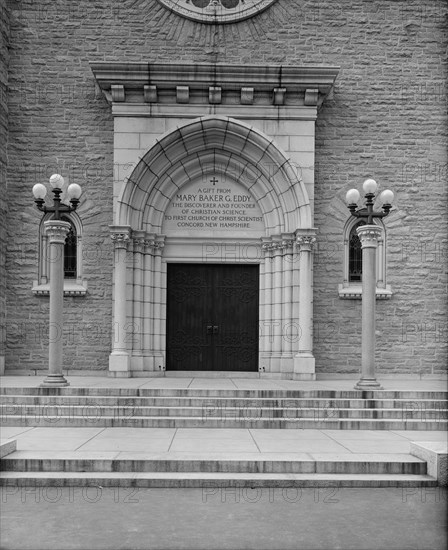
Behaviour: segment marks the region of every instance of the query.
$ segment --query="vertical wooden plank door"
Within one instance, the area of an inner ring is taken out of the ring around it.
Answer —
[[[167,270],[167,370],[258,371],[259,278],[259,266],[244,264],[182,264],[168,263]]]

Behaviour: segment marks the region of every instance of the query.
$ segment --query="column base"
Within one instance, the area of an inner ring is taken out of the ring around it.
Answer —
[[[44,380],[40,385],[40,387],[46,387],[44,388],[53,387],[65,387],[70,385],[70,384],[65,378],[62,374],[48,374]]]
[[[378,381],[374,378],[368,379],[370,378],[362,378],[355,384],[354,389],[359,390],[367,390],[371,389],[380,390],[384,389]]]
[[[110,376],[119,377],[131,377],[130,362],[131,364],[129,354],[125,353],[112,353],[109,357],[109,372]]]
[[[311,353],[307,352],[308,353],[298,354],[294,357],[294,367],[293,380],[316,380],[315,367],[315,358]]]
[[[132,372],[137,371],[143,371],[144,365],[144,357],[141,355],[135,355],[131,357],[131,368]]]
[[[154,365],[154,357],[153,355],[147,356],[145,354],[143,364],[143,371],[147,372],[151,372],[155,370]]]

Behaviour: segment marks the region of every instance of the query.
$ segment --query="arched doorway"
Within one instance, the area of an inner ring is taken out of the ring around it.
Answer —
[[[315,369],[311,346],[312,301],[310,248],[313,234],[310,205],[304,184],[287,157],[270,138],[254,127],[226,116],[207,116],[193,120],[162,136],[142,158],[126,182],[118,199],[112,237],[115,244],[114,345],[110,359],[110,370],[125,375],[142,375],[146,372],[163,371],[176,365],[176,349],[167,350],[167,342],[174,347],[172,316],[181,316],[185,325],[192,302],[173,306],[173,297],[179,291],[196,293],[204,311],[209,311],[210,305],[201,293],[200,286],[181,281],[187,271],[202,280],[215,280],[214,285],[203,286],[202,292],[213,297],[208,300],[216,303],[217,290],[232,276],[230,266],[240,270],[240,280],[252,272],[251,289],[256,284],[257,315],[250,314],[237,304],[239,293],[244,292],[242,282],[227,298],[235,304],[225,314],[230,327],[232,314],[249,317],[245,326],[235,320],[236,332],[226,331],[233,356],[245,353],[245,333],[250,340],[258,333],[258,342],[251,349],[257,356],[248,369],[291,377],[303,367]],[[192,311],[190,317],[203,333],[204,341],[216,339],[221,329],[214,316],[223,314],[226,302],[223,297],[216,307],[220,312],[197,319],[198,311]],[[198,369],[232,370],[232,363],[222,361],[218,344],[205,353],[206,361],[198,363]],[[198,336],[184,331],[183,335],[188,341],[192,356],[202,346]],[[244,370],[244,365],[234,361],[237,370]],[[191,369],[194,362],[190,356],[187,362]],[[229,343],[220,350],[225,355]]]

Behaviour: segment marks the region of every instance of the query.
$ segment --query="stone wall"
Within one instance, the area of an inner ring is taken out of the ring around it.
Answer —
[[[342,280],[342,230],[348,214],[344,203],[345,192],[371,175],[397,194],[396,208],[386,221],[388,245],[388,282],[395,292],[392,300],[378,302],[377,368],[384,373],[437,374],[446,368],[446,308],[444,296],[446,285],[446,145],[446,4],[438,0],[341,0],[337,2],[280,0],[259,16],[237,24],[221,26],[205,25],[180,18],[159,5],[158,0],[124,0],[116,3],[103,0],[11,0],[11,43],[8,104],[11,119],[8,158],[9,213],[7,243],[7,294],[8,298],[7,369],[46,369],[47,361],[48,298],[34,296],[30,290],[37,275],[38,225],[42,215],[33,206],[32,184],[46,181],[55,171],[84,188],[79,214],[84,224],[84,277],[89,284],[86,297],[66,298],[65,365],[71,369],[106,370],[110,348],[112,257],[108,227],[112,220],[112,194],[114,175],[124,167],[113,166],[113,123],[109,105],[95,88],[89,61],[172,61],[271,64],[324,64],[341,66],[335,92],[320,110],[316,131],[315,225],[319,230],[315,261],[315,348],[317,373],[357,373],[360,363],[360,301],[344,301],[338,298],[338,285]]]
[[[9,54],[9,17],[6,5],[6,0],[0,0],[0,374],[3,373],[5,366],[5,347],[6,325],[6,191],[7,142],[8,140],[8,120],[7,97]]]

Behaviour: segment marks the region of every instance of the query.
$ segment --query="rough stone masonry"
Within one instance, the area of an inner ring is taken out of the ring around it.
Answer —
[[[393,299],[377,302],[377,367],[379,373],[439,374],[446,371],[447,311],[446,301],[447,217],[446,175],[447,161],[447,4],[439,0],[340,0],[336,3],[324,1],[279,0],[266,11],[243,22],[224,25],[207,25],[181,18],[153,0],[106,2],[102,0],[9,0],[0,0],[0,29],[2,40],[0,55],[0,237],[0,304],[3,347],[7,371],[47,369],[48,297],[34,295],[31,290],[38,268],[38,231],[41,215],[34,206],[31,190],[34,183],[46,183],[52,173],[61,173],[67,181],[81,184],[84,192],[78,212],[83,224],[83,278],[89,283],[86,296],[65,298],[64,350],[66,367],[73,370],[99,371],[107,369],[111,340],[112,249],[108,227],[112,219],[112,189],[115,172],[123,167],[113,166],[113,122],[109,107],[95,86],[89,61],[133,62],[145,61],[291,65],[322,64],[342,66],[333,96],[324,103],[317,119],[315,173],[315,227],[319,229],[314,256],[314,349],[317,373],[358,373],[360,362],[361,300],[341,300],[337,294],[343,271],[343,230],[349,214],[344,203],[346,190],[373,176],[382,188],[391,188],[396,196],[395,208],[385,221],[387,236],[387,281],[392,287]]]

